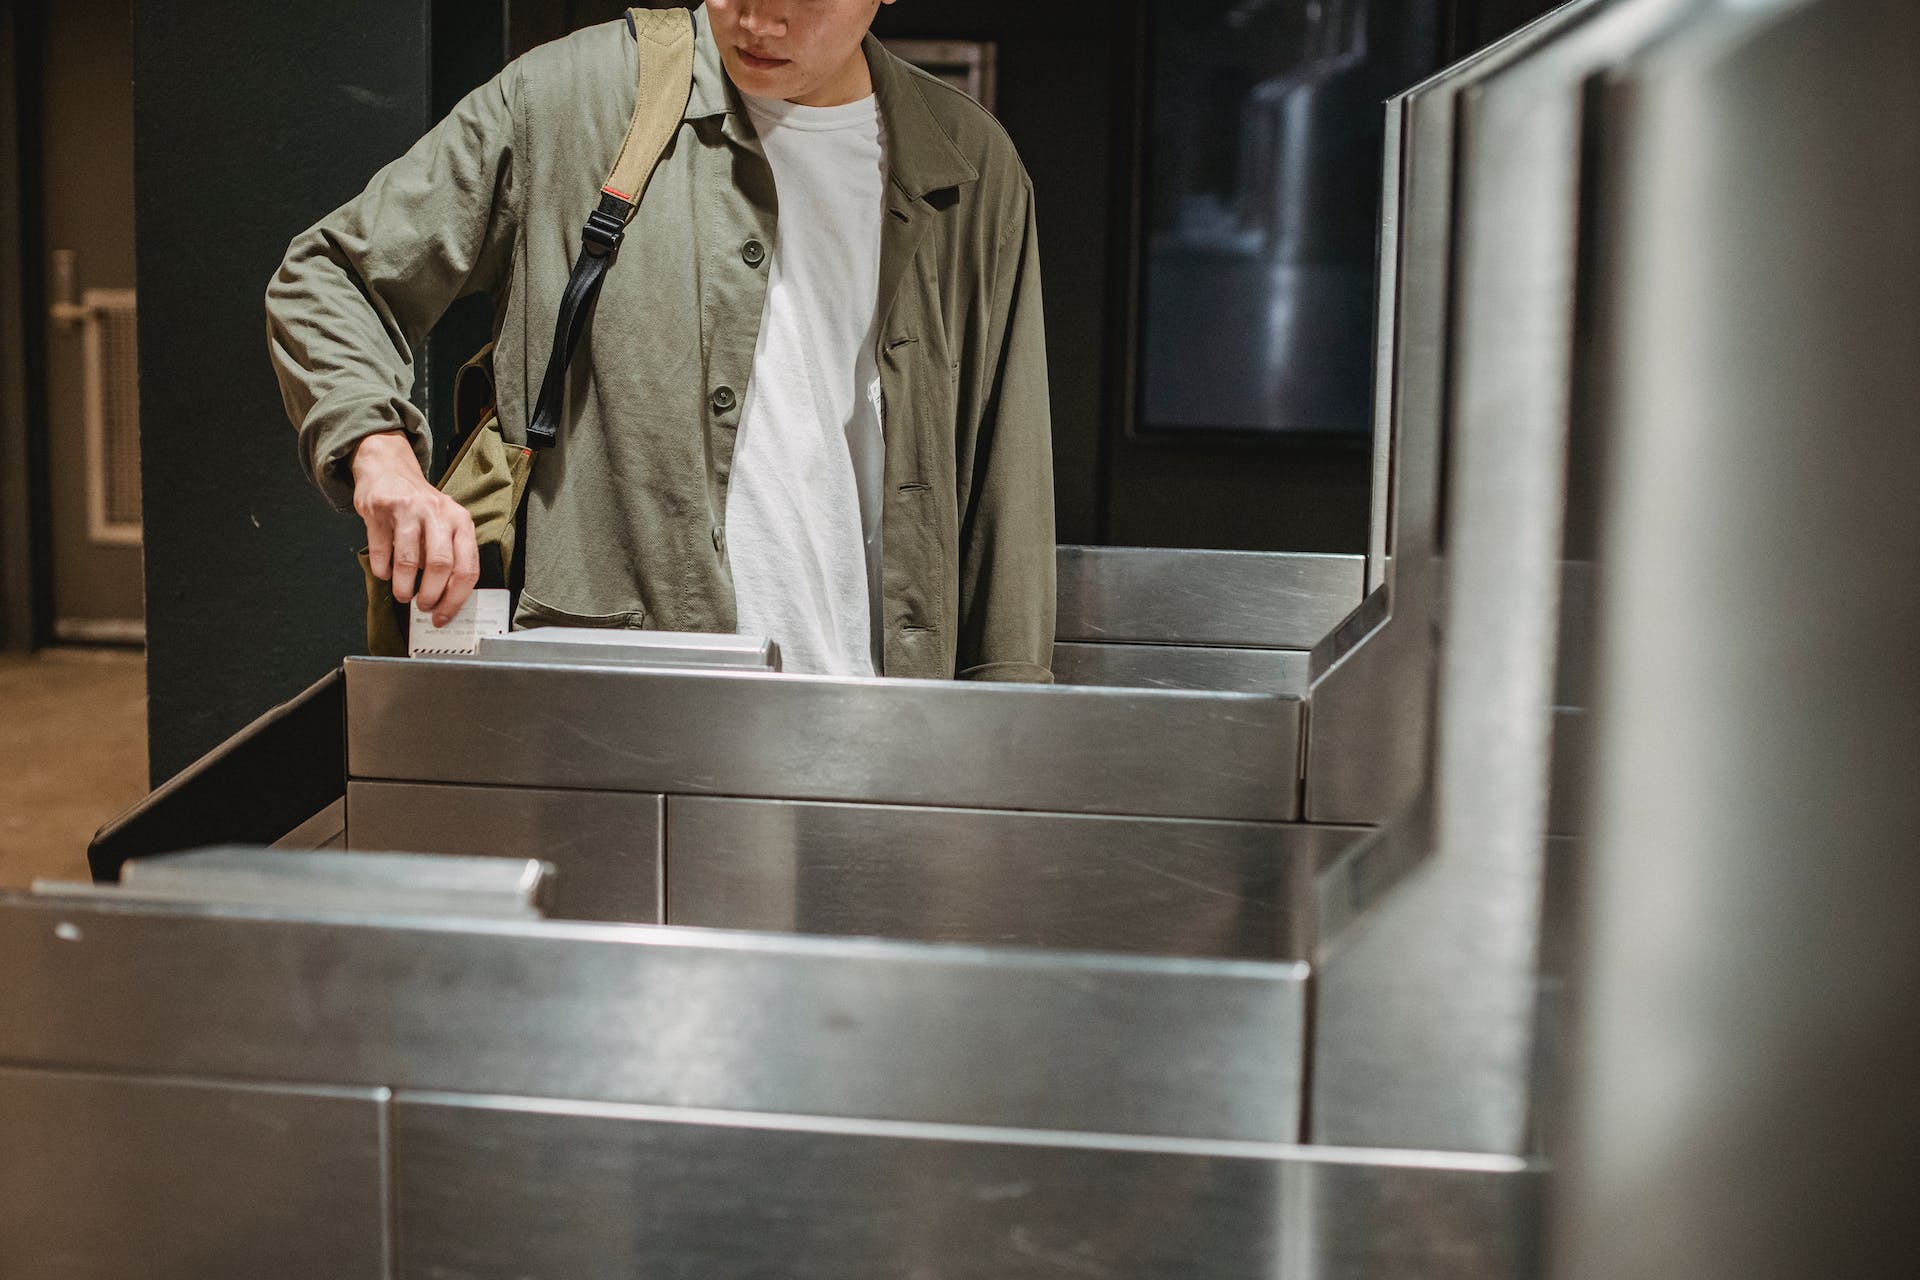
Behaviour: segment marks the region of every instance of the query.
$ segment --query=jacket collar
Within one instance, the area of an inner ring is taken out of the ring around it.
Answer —
[[[878,38],[869,32],[863,42],[880,114],[888,134],[887,159],[892,179],[910,199],[918,200],[935,191],[977,180],[978,171],[963,155],[932,113],[916,76],[886,50]],[[729,115],[729,124],[743,126],[744,108],[738,92],[728,79],[715,42],[706,5],[694,9],[695,51],[692,88],[683,118],[689,121]]]
[[[924,86],[909,68],[885,49],[880,40],[869,31],[863,42],[881,118],[887,131],[887,160],[893,181],[913,200],[922,199],[932,191],[959,186],[979,178],[977,168],[961,153],[926,103]]]
[[[709,15],[704,2],[692,12],[695,31],[695,51],[691,92],[683,118],[689,121],[736,113],[740,108],[739,96],[728,80],[714,39]]]

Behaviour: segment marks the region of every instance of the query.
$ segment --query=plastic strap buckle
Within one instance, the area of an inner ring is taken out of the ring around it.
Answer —
[[[583,246],[587,252],[600,256],[607,256],[617,252],[624,233],[624,221],[611,217],[596,209],[590,216],[583,230]]]
[[[597,256],[609,256],[617,252],[624,234],[624,228],[632,213],[633,206],[617,193],[604,189],[599,205],[590,213],[583,231],[583,248]]]

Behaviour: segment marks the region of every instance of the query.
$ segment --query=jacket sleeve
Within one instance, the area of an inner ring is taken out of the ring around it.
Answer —
[[[512,102],[515,67],[468,96],[404,155],[377,173],[361,194],[294,239],[265,296],[269,351],[289,417],[297,429],[300,457],[309,476],[338,510],[352,505],[350,461],[359,441],[369,434],[403,428],[426,470],[432,446],[427,423],[408,395],[415,381],[415,360],[428,333],[452,301],[471,293],[492,292],[507,278],[518,220],[514,205],[515,110]]]
[[[1031,187],[1023,184],[1023,217],[1002,258],[994,304],[995,362],[974,444],[969,496],[961,527],[957,676],[962,679],[1049,683],[1056,614],[1056,555],[1050,407],[1038,248]]]

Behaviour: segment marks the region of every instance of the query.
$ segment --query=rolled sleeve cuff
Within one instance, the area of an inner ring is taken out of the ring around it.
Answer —
[[[344,512],[353,509],[352,459],[361,441],[369,436],[399,429],[405,431],[424,475],[431,475],[431,440],[423,422],[418,421],[418,413],[406,414],[396,406],[385,406],[381,412],[356,415],[360,420],[351,425],[339,425],[313,431],[311,447],[312,479],[335,510]]]

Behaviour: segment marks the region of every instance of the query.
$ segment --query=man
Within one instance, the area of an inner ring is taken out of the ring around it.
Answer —
[[[788,670],[1047,682],[1054,617],[1050,422],[1031,184],[1003,130],[969,98],[891,57],[867,30],[882,0],[712,0],[692,15],[696,47],[692,96],[627,233],[572,366],[559,447],[535,469],[526,507],[525,579],[514,622],[760,633],[780,642]],[[470,517],[426,482],[427,428],[409,399],[415,352],[449,303],[475,291],[493,298],[499,417],[508,440],[523,440],[579,234],[632,113],[637,52],[629,23],[594,27],[529,53],[471,96],[355,199],[295,240],[267,295],[270,348],[309,473],[332,501],[364,518],[374,571],[444,623],[463,603],[479,574]]]

